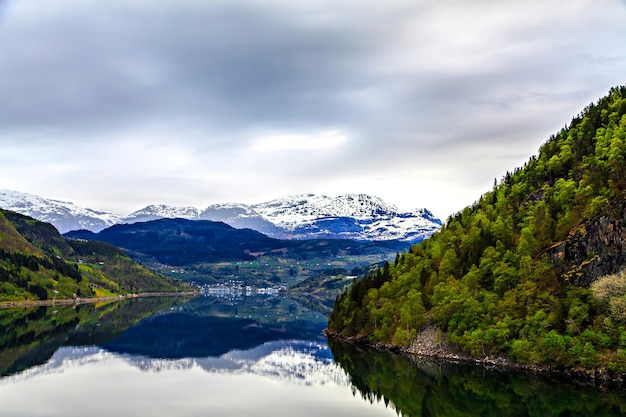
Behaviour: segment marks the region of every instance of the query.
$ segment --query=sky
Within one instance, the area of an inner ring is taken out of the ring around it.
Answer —
[[[443,219],[475,201],[508,171],[524,164],[552,134],[556,134],[587,106],[626,81],[626,0],[472,0],[297,0],[164,0],[160,1],[80,0],[0,0],[0,188],[25,192],[125,215],[152,203],[203,208],[216,202],[258,203],[293,194],[313,193],[334,196],[351,192],[376,195],[404,210],[425,207]]]

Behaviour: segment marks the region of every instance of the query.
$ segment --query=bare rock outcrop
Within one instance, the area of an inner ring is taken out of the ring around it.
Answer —
[[[602,216],[589,221],[572,230],[566,240],[551,247],[548,251],[551,260],[557,267],[562,268],[562,276],[567,281],[580,286],[587,287],[598,278],[605,275],[617,273],[626,266],[626,195],[620,201],[616,202],[610,211],[617,214],[613,216]]]

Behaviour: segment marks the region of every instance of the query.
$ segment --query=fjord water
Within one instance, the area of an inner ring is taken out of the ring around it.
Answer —
[[[326,324],[325,317],[291,300],[275,297],[241,297],[237,299],[202,297],[191,300],[159,298],[72,307],[49,307],[0,310],[0,416],[206,416],[395,416],[552,416],[575,415],[617,416],[626,411],[626,395],[619,389],[606,390],[518,373],[489,371],[481,368],[414,360],[386,353],[359,349],[348,345],[327,342],[321,332]]]

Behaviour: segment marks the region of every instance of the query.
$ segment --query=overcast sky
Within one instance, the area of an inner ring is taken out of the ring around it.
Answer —
[[[406,210],[425,206],[443,219],[473,202],[508,171],[522,165],[548,139],[590,103],[626,81],[626,1],[614,0],[523,0],[341,0],[214,0],[130,1],[110,0],[0,1],[0,188],[32,193],[124,215],[150,204],[191,205],[201,208],[217,202],[261,202],[291,194],[312,193],[334,195],[359,192],[376,195]]]

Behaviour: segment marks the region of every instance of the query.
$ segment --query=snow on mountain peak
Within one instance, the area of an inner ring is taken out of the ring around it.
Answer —
[[[197,220],[199,215],[199,211],[197,208],[189,206],[185,207],[170,206],[161,204],[162,205],[150,205],[132,213],[125,217],[123,221],[125,223],[133,223],[165,218],[182,218],[192,220]]]
[[[334,198],[323,195],[306,194],[308,195],[296,195],[255,205],[254,209],[262,215],[273,218],[288,227],[292,224],[324,217],[351,217],[361,219],[397,212],[397,207],[386,203],[380,198],[362,194],[346,194]]]
[[[294,195],[257,204],[214,204],[201,211],[194,207],[180,207],[164,205],[149,205],[123,218],[116,214],[79,207],[72,203],[43,198],[35,195],[0,189],[0,207],[21,213],[52,224],[62,233],[72,230],[87,229],[96,232],[117,223],[133,223],[165,218],[181,218],[193,220],[204,220],[221,221],[237,228],[251,228],[274,238],[291,239],[338,238],[361,240],[396,240],[416,242],[428,237],[441,227],[441,221],[425,208],[405,212],[377,197],[365,194],[348,194],[332,197],[324,195],[306,194]]]
[[[0,207],[4,209],[14,211],[52,224],[62,233],[72,230],[86,229],[97,232],[119,222],[122,218],[121,216],[113,213],[85,208],[75,205],[74,203],[44,198],[36,195],[8,190],[0,190]]]
[[[255,205],[254,209],[262,217],[289,232],[292,238],[328,237],[332,236],[363,240],[378,240],[397,239],[404,240],[405,236],[415,230],[416,225],[422,232],[418,238],[412,235],[411,240],[418,240],[428,234],[424,229],[432,229],[420,214],[402,213],[393,205],[387,203],[377,197],[364,194],[345,194],[334,198],[323,195],[306,194],[292,196]]]

